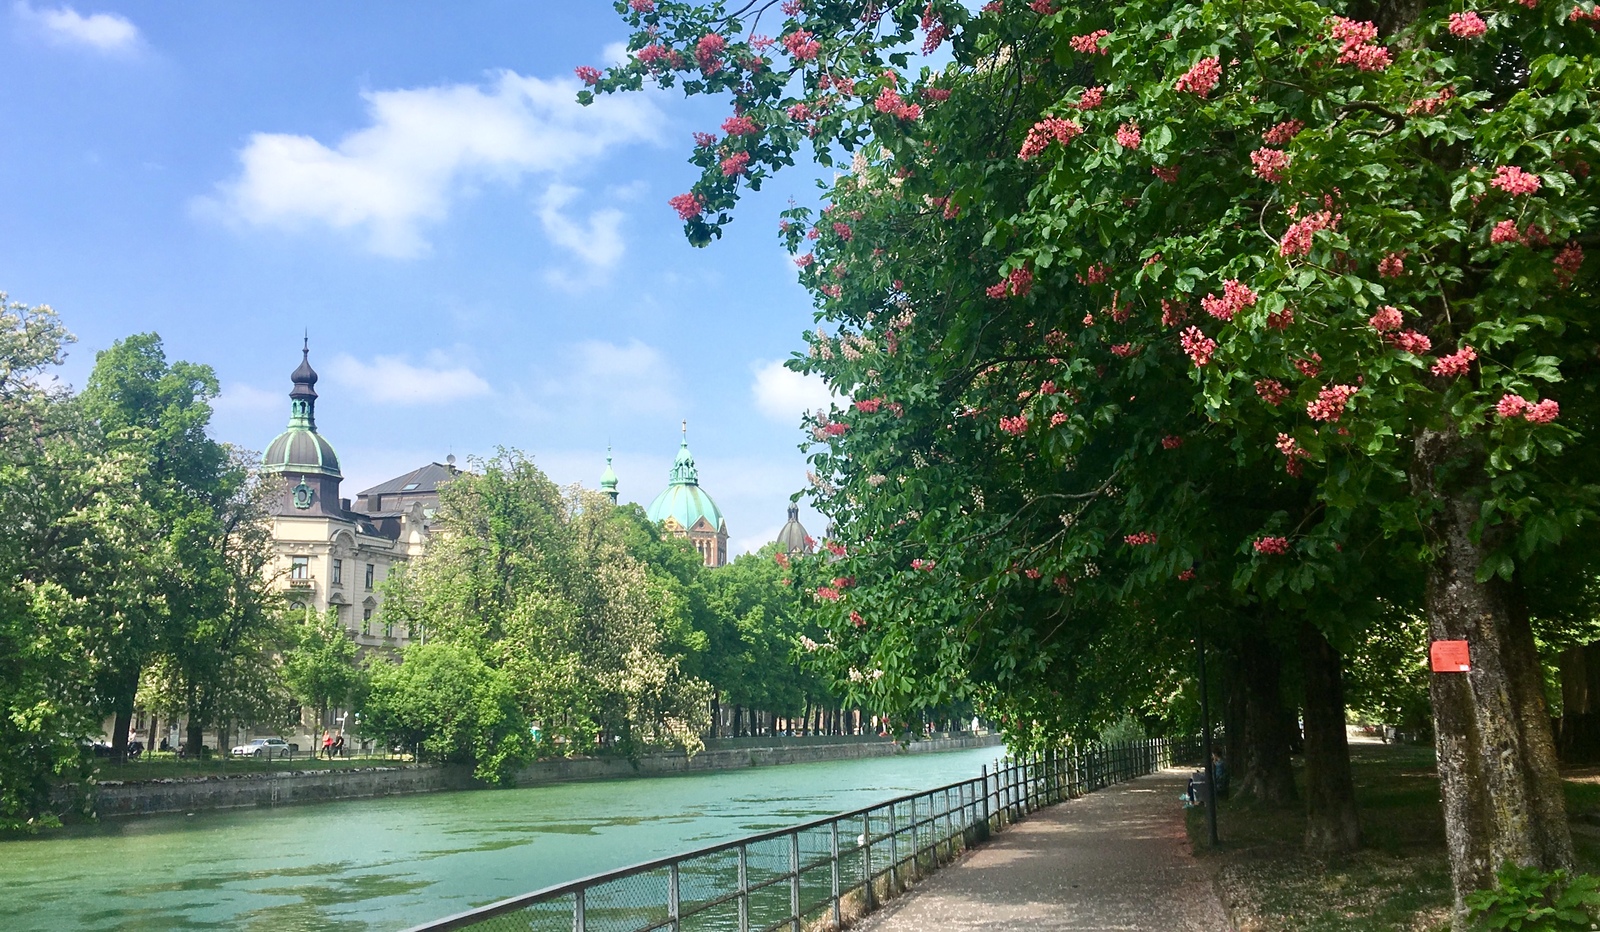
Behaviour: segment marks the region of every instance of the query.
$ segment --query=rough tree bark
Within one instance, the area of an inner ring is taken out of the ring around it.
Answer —
[[[1239,691],[1234,722],[1239,732],[1236,743],[1229,735],[1229,748],[1236,758],[1227,762],[1231,772],[1232,793],[1275,805],[1287,805],[1297,799],[1291,760],[1290,736],[1294,725],[1292,714],[1283,703],[1281,680],[1281,661],[1277,650],[1263,635],[1247,634],[1237,644],[1234,651],[1234,685]]]
[[[1427,527],[1434,558],[1429,570],[1426,600],[1430,640],[1466,640],[1469,645],[1471,672],[1432,673],[1430,685],[1446,832],[1454,885],[1457,927],[1464,925],[1464,894],[1493,884],[1495,870],[1507,861],[1548,870],[1572,866],[1573,851],[1533,633],[1511,585],[1497,578],[1478,583],[1474,576],[1495,543],[1493,536],[1480,537],[1476,525],[1481,510],[1474,478],[1483,476],[1481,458],[1454,430],[1425,430],[1417,437],[1411,481],[1418,500],[1433,505]]]
[[[1341,656],[1314,624],[1302,622],[1300,641],[1304,678],[1304,743],[1305,747],[1307,822],[1305,841],[1307,849],[1318,854],[1348,853],[1361,846],[1361,833],[1352,780],[1346,729]]]

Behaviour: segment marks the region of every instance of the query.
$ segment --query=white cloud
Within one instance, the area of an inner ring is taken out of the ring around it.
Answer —
[[[843,400],[832,392],[820,377],[813,374],[801,374],[785,368],[783,359],[753,365],[754,377],[751,388],[756,407],[765,416],[775,421],[789,425],[797,425],[805,412],[824,409]]]
[[[293,229],[316,225],[365,234],[370,250],[393,257],[417,256],[428,249],[422,226],[445,218],[454,197],[482,180],[514,184],[529,175],[551,175],[590,164],[615,145],[659,139],[664,116],[643,94],[605,97],[586,108],[575,103],[576,81],[525,77],[506,70],[485,85],[462,84],[366,93],[371,125],[344,136],[331,147],[308,136],[279,133],[255,133],[240,153],[240,176],[219,185],[216,197],[197,200],[197,211],[247,225]]]
[[[86,46],[102,52],[118,52],[130,50],[139,41],[139,29],[127,19],[116,14],[96,13],[85,16],[67,6],[51,9],[36,9],[24,0],[18,0],[13,5],[13,12],[22,21],[34,27],[55,43]]]
[[[489,384],[469,368],[435,358],[431,366],[414,365],[398,356],[376,356],[367,362],[342,352],[333,358],[327,368],[330,376],[336,381],[349,386],[371,401],[382,403],[415,404],[444,403],[493,393]]]
[[[627,43],[622,41],[605,44],[600,53],[600,61],[607,66],[618,66],[628,64],[631,58],[627,47]]]
[[[682,410],[678,374],[668,359],[657,349],[635,339],[623,344],[594,340],[581,341],[569,352],[570,366],[556,378],[545,382],[544,395],[564,405],[578,404],[597,407],[612,417],[625,418],[679,414]]]
[[[625,249],[619,228],[624,216],[622,212],[614,208],[606,208],[590,213],[586,226],[581,225],[561,212],[579,193],[579,189],[564,184],[551,184],[540,203],[539,216],[546,234],[555,244],[572,251],[596,270],[608,269],[619,261]]]
[[[241,383],[231,383],[224,386],[222,392],[212,403],[212,409],[220,414],[235,415],[245,415],[264,414],[280,409],[286,413],[288,409],[287,392],[274,392]]]

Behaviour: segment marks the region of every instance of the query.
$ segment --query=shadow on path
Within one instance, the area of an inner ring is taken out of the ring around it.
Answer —
[[[1180,799],[1188,773],[1170,770],[1109,788],[1043,810],[998,835],[954,865],[944,868],[854,928],[876,932],[927,932],[931,930],[1132,930],[1136,932],[1223,932],[1231,928],[1209,880],[1190,854]]]

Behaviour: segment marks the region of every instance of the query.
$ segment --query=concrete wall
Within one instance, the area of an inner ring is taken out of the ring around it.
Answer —
[[[476,784],[464,767],[427,765],[401,765],[332,771],[292,771],[224,777],[187,778],[142,782],[106,782],[95,787],[97,810],[101,818],[271,806],[474,788]],[[604,758],[560,759],[535,763],[517,774],[516,784],[526,786],[575,781],[675,774],[789,764],[858,759],[1000,745],[998,735],[920,740],[903,746],[889,740],[808,744],[797,738],[780,747],[724,749],[704,752],[691,758],[681,752],[648,756],[635,765],[624,759]]]

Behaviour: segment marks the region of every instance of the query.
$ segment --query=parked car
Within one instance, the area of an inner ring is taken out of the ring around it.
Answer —
[[[230,752],[232,756],[275,757],[288,758],[292,756],[292,747],[282,738],[273,737],[252,739],[249,743],[233,747]]]

